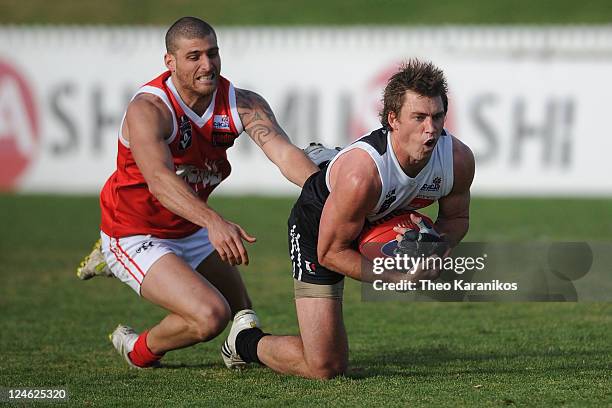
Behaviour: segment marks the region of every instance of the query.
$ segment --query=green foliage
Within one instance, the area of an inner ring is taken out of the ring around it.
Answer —
[[[141,330],[154,324],[163,317],[165,312],[138,298],[131,289],[114,279],[98,278],[82,283],[73,275],[76,264],[97,237],[98,214],[96,197],[16,196],[0,195],[0,311],[0,351],[0,385],[7,387],[66,387],[73,405],[112,406],[354,406],[605,406],[612,405],[610,367],[612,363],[612,305],[593,303],[564,304],[363,303],[360,299],[359,284],[347,282],[345,312],[351,351],[351,368],[348,376],[324,382],[278,375],[265,368],[253,368],[240,373],[225,370],[218,351],[224,336],[205,344],[170,353],[164,359],[166,369],[141,371],[130,370],[109,343],[107,335],[120,321]],[[246,197],[214,199],[212,204],[259,239],[250,249],[252,264],[241,270],[267,332],[293,334],[297,333],[286,239],[286,216],[292,203],[289,199]],[[585,239],[610,240],[612,204],[608,200],[499,199],[474,199],[470,239],[531,239],[538,236],[553,239]]]
[[[607,0],[593,0],[586,2],[578,2],[571,0],[503,0],[497,1],[477,0],[435,1],[425,2],[413,0],[338,0],[334,1],[314,0],[298,0],[283,2],[272,0],[249,1],[245,0],[226,0],[222,2],[207,0],[179,0],[171,1],[154,0],[138,1],[130,0],[84,1],[62,0],[2,0],[0,23],[55,24],[152,24],[167,25],[180,16],[193,15],[206,19],[214,25],[237,25],[242,26],[265,25],[363,25],[375,24],[379,25],[495,24],[599,24],[612,22],[612,9]]]

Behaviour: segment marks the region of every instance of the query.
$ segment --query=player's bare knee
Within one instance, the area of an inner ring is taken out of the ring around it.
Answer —
[[[213,304],[206,304],[194,311],[191,321],[191,328],[197,340],[201,342],[208,341],[223,332],[230,320],[231,316],[230,309],[226,302],[216,302]]]
[[[192,328],[196,339],[199,342],[204,342],[210,340],[214,338],[223,332],[229,321],[228,318],[219,317],[218,315],[202,315],[200,318]]]
[[[349,365],[346,360],[342,358],[316,358],[307,362],[309,371],[310,377],[317,379],[321,379],[325,380],[334,378],[345,374]]]
[[[315,368],[311,368],[310,373],[312,378],[326,380],[334,378],[345,374],[347,368],[343,366],[335,365],[324,366]]]

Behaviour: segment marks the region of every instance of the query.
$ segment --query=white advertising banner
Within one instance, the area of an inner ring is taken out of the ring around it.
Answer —
[[[269,102],[278,119],[295,144],[302,146],[313,140],[341,146],[380,126],[377,116],[383,87],[400,62],[411,57],[427,58],[443,69],[448,77],[450,106],[446,127],[474,150],[477,163],[473,194],[587,196],[612,194],[612,159],[612,134],[607,126],[608,100],[612,92],[612,27],[538,28],[380,28],[288,28],[218,29],[223,74],[238,87],[257,91]],[[114,169],[118,128],[128,101],[138,87],[163,71],[163,28],[122,28],[0,27],[0,190],[96,193]],[[218,190],[225,193],[283,194],[296,192],[245,133],[228,153],[233,166],[232,176]]]

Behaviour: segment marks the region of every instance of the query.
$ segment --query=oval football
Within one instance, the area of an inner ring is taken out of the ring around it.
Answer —
[[[407,210],[399,210],[390,214],[375,222],[366,224],[358,239],[358,244],[359,252],[365,257],[370,260],[379,257],[392,257],[397,243],[395,239],[397,234],[393,229],[397,226],[419,229],[411,220],[410,215],[413,214],[423,218],[428,223],[433,224],[432,220],[428,217],[415,211]]]

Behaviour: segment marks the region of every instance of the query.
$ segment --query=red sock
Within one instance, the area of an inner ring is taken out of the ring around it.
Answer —
[[[141,367],[149,367],[157,361],[163,357],[163,354],[159,355],[153,354],[148,347],[146,342],[148,331],[143,331],[139,336],[136,342],[132,351],[128,355],[130,359],[136,366]]]

